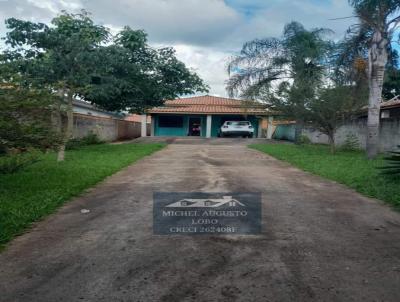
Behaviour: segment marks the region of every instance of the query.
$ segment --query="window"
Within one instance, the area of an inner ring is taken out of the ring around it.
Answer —
[[[225,125],[240,126],[248,126],[250,123],[246,121],[229,121],[225,123],[227,124]]]
[[[385,110],[381,112],[381,117],[382,119],[386,118],[390,118],[390,111],[389,110]]]
[[[160,116],[158,122],[159,127],[176,128],[182,128],[183,126],[183,117],[181,116]]]

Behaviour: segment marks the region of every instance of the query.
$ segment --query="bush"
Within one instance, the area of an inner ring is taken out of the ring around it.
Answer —
[[[95,145],[104,143],[104,141],[100,140],[100,139],[97,134],[96,134],[92,132],[82,138],[74,138],[68,141],[68,142],[66,145],[66,149],[69,150],[77,149],[84,146],[91,145]]]
[[[27,152],[15,154],[11,154],[0,156],[0,174],[7,174],[14,173],[38,161],[39,161],[40,152],[31,150]]]
[[[396,176],[400,176],[400,151],[395,151],[388,153],[392,155],[390,155],[384,158],[385,160],[386,165],[384,167],[380,167],[378,168],[382,170],[382,175]],[[398,147],[400,148],[400,144]]]
[[[299,139],[299,144],[311,144],[311,141],[309,137],[305,135],[301,135]]]
[[[346,151],[355,151],[360,150],[360,144],[358,139],[356,135],[352,133],[350,133],[346,135],[346,138],[344,142],[340,147],[341,150]]]
[[[51,119],[54,102],[54,97],[49,91],[32,89],[28,89],[12,84],[0,85],[0,154],[7,154],[9,150],[17,149],[21,150],[34,149],[46,150],[47,149],[54,149],[61,143],[62,138],[53,125]]]

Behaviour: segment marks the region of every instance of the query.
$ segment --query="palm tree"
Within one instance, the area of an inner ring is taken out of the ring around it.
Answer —
[[[367,143],[367,155],[369,159],[375,158],[379,150],[379,140],[380,104],[382,97],[382,91],[386,66],[390,57],[391,49],[391,43],[394,37],[395,32],[398,28],[400,23],[400,0],[349,0],[349,2],[354,8],[355,15],[359,18],[360,23],[353,26],[349,29],[350,36],[347,39],[347,47],[353,54],[356,49],[362,57],[363,50],[367,50],[365,54],[368,56],[368,67],[367,67],[369,87],[368,124]]]
[[[307,109],[307,105],[315,95],[317,87],[321,85],[325,69],[323,63],[330,43],[324,40],[323,36],[330,31],[323,29],[316,29],[308,31],[299,22],[293,22],[286,25],[281,38],[272,38],[258,39],[245,43],[239,55],[232,58],[228,66],[228,71],[230,78],[227,83],[227,89],[230,96],[239,95],[243,97],[264,100],[285,116],[296,120],[296,130],[295,141],[299,141]]]

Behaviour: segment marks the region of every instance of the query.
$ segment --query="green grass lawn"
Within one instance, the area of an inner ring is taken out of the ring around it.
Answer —
[[[56,154],[52,153],[43,155],[40,161],[14,174],[0,174],[0,248],[15,236],[19,234],[32,223],[53,212],[66,201],[78,195],[113,173],[143,157],[163,148],[164,144],[121,144],[117,145],[104,144],[83,147],[77,150],[67,151],[65,162],[56,163]]]
[[[389,203],[400,210],[400,178],[390,178],[386,176],[382,176],[376,168],[385,164],[381,156],[377,159],[371,161],[367,160],[364,152],[352,152],[338,151],[335,155],[330,154],[328,146],[318,145],[306,145],[278,144],[254,144],[249,147],[266,153],[276,158],[290,163],[304,170],[338,182],[346,185],[367,196],[376,198],[385,201]]]

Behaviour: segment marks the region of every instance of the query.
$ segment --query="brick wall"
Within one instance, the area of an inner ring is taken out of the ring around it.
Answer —
[[[141,124],[137,122],[123,120],[114,118],[93,116],[76,113],[74,113],[74,127],[73,136],[76,138],[80,138],[85,136],[92,132],[98,135],[101,140],[108,141],[114,141],[126,139],[132,139],[141,136]],[[149,136],[150,127],[148,124],[148,134]]]

